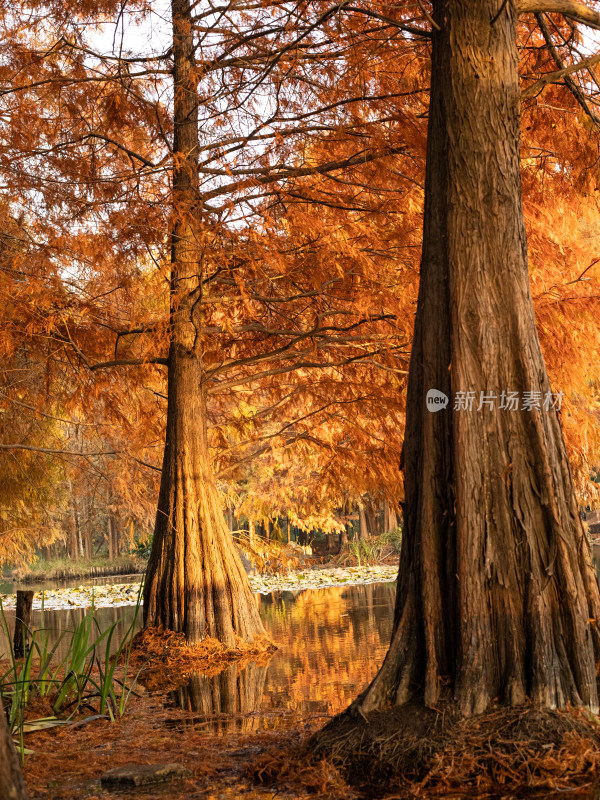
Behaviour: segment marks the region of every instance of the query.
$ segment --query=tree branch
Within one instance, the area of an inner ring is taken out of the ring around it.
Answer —
[[[589,27],[595,28],[600,30],[600,12],[595,11],[583,3],[576,0],[519,0],[517,4],[518,13],[557,13],[581,23]]]
[[[570,66],[544,75],[537,81],[522,92],[520,97],[525,98],[537,95],[547,84],[559,82],[577,72],[583,70],[592,66],[600,61],[600,53],[599,53]],[[582,94],[580,90],[575,85],[575,92],[572,86],[568,82],[568,87],[573,93],[581,105],[581,100],[578,95]],[[599,119],[588,109],[586,104],[583,109],[596,121]]]
[[[377,350],[336,361],[327,362],[307,361],[297,361],[292,364],[277,368],[268,369],[263,371],[218,382],[209,387],[207,391],[208,395],[212,395],[230,388],[245,384],[253,383],[266,377],[275,376],[306,369],[325,369],[336,368],[352,364],[356,364],[362,362],[372,364],[372,361],[367,361],[368,357],[378,355],[383,351]],[[297,355],[308,355],[308,352],[302,352]],[[287,357],[293,358],[294,354],[292,353]]]
[[[357,6],[346,6],[346,10],[367,16],[383,22],[413,35],[431,39],[433,34],[426,29],[422,29],[416,26],[409,25],[399,22],[388,16],[376,12],[371,9],[365,8],[361,8]],[[439,30],[439,26],[426,14],[430,22]]]
[[[128,457],[139,464],[155,471],[162,472],[162,468],[131,455],[123,451],[103,451],[85,452],[48,448],[44,448],[22,444],[6,444],[0,443],[0,450],[22,450],[51,455],[59,455],[85,457],[114,456],[123,456]]]
[[[114,360],[105,362],[101,362],[97,364],[90,364],[89,367],[92,370],[102,369],[104,368],[126,366],[134,366],[150,364],[168,365],[169,361],[168,358],[156,357],[157,358],[141,359],[142,358],[134,359]]]
[[[43,448],[39,447],[21,444],[6,444],[0,443],[0,450],[23,450],[48,454],[55,455],[62,455],[86,457],[99,456],[107,456],[122,455],[121,451],[108,451],[86,452],[82,452],[58,449]]]
[[[203,174],[220,176],[228,174],[245,176],[238,182],[234,182],[203,193],[203,200],[211,200],[219,196],[238,191],[248,186],[272,184],[279,181],[321,174],[327,174],[352,167],[366,164],[381,158],[406,152],[406,146],[398,146],[381,151],[363,151],[343,160],[334,161],[310,167],[286,167],[279,165],[272,169],[265,176],[263,168],[225,171],[203,169]]]

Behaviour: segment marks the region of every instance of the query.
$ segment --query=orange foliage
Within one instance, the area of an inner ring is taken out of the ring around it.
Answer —
[[[328,15],[326,2],[300,3],[293,20],[279,3],[231,12],[235,23],[224,27],[209,13],[197,11],[199,106],[203,139],[200,152],[202,249],[206,263],[201,325],[214,462],[221,488],[239,514],[259,518],[283,512],[300,521],[331,526],[335,508],[367,491],[396,505],[403,494],[399,466],[403,434],[405,388],[418,279],[426,138],[428,39],[417,34],[429,25],[418,9],[371,4]],[[73,5],[65,0],[35,12],[6,3],[0,29],[5,48],[0,77],[5,124],[0,135],[0,172],[12,193],[2,201],[20,210],[18,258],[27,269],[2,271],[3,297],[12,297],[0,334],[3,365],[25,347],[37,378],[25,397],[4,371],[2,405],[6,418],[36,428],[36,436],[11,423],[3,431],[2,443],[98,454],[82,459],[59,453],[55,476],[49,454],[13,450],[8,469],[16,486],[24,469],[45,472],[46,489],[74,495],[76,503],[99,505],[139,532],[150,528],[161,460],[165,405],[164,365],[169,335],[168,276],[170,205],[170,52],[142,45],[143,37],[126,37],[108,54],[98,27],[116,23],[122,10],[116,2]],[[599,362],[596,129],[565,86],[551,86],[523,105],[523,183],[533,291],[541,341],[555,390],[564,392],[563,426],[582,501],[595,499],[589,472],[600,464],[597,366]],[[533,20],[521,24],[523,85],[556,67]],[[152,5],[140,0],[128,6],[129,24],[147,26]],[[72,511],[63,501],[52,528],[65,530]],[[18,502],[16,487],[7,502],[14,509]]]

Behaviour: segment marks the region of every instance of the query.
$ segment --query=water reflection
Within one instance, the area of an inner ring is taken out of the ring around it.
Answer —
[[[227,730],[254,730],[275,725],[274,719],[283,712],[295,713],[303,717],[327,717],[345,708],[374,675],[385,654],[391,634],[395,583],[362,586],[336,587],[261,595],[257,600],[267,631],[279,647],[268,664],[230,665],[217,675],[194,674],[166,701],[197,714],[197,724],[210,724],[217,733]],[[65,632],[74,630],[85,614],[85,609],[74,608],[69,610],[44,611],[43,627],[50,631],[50,646]],[[135,607],[96,609],[95,617],[99,633],[118,621],[113,647],[122,639],[133,619]],[[0,629],[0,655],[7,652],[8,641]],[[32,626],[42,627],[41,611],[33,612]],[[66,653],[67,641],[66,637],[60,642],[57,652],[58,659]],[[14,621],[14,612],[5,612],[11,634]]]
[[[340,712],[373,677],[387,650],[391,634],[395,583],[362,586],[337,587],[301,592],[292,597],[285,593],[279,597],[265,598],[261,606],[262,615],[270,634],[279,647],[270,663],[265,690],[265,706],[308,714],[328,716]]]
[[[216,733],[263,730],[280,724],[282,712],[296,714],[303,718],[326,718],[344,709],[373,677],[386,652],[391,632],[395,584],[373,584],[368,586],[339,587],[297,592],[284,592],[261,597],[260,610],[267,629],[279,648],[273,655],[268,665],[249,664],[238,669],[237,665],[230,665],[216,676],[194,674],[188,682],[169,695],[168,704],[199,714],[188,720],[188,724],[205,726]]]
[[[49,645],[51,647],[58,643],[55,655],[58,662],[66,655],[69,639],[68,634],[75,630],[85,615],[89,613],[89,609],[73,608],[74,609],[45,610],[43,614],[40,610],[33,610],[31,624],[33,629],[47,632]],[[116,652],[134,618],[135,612],[135,607],[121,607],[96,609],[94,616],[96,623],[96,630],[93,634],[95,638],[116,622],[117,626],[111,645],[112,653]],[[0,625],[0,660],[7,655],[10,646],[3,625]],[[10,634],[11,641],[14,627],[15,611],[11,610],[3,612]]]
[[[211,676],[199,673],[193,673],[186,683],[168,695],[168,701],[176,707],[198,714],[182,722],[177,721],[177,727],[185,727],[189,724],[205,727],[212,732],[220,735],[234,732],[247,733],[256,731],[262,724],[256,713],[261,709],[268,665],[251,662],[240,669],[237,664],[230,664],[218,674]]]

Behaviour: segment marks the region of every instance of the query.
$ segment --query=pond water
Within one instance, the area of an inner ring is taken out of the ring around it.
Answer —
[[[266,629],[279,648],[266,662],[262,659],[240,666],[232,662],[217,674],[186,673],[178,687],[160,695],[160,702],[169,717],[161,723],[175,733],[195,728],[220,736],[232,733],[251,733],[284,728],[320,725],[347,706],[372,679],[386,654],[391,634],[396,586],[393,582],[274,592],[269,595],[255,595]],[[40,612],[33,611],[32,627],[45,627],[54,642],[62,633],[74,629],[84,616],[84,609],[75,608],[66,610],[45,611],[43,620]],[[122,638],[134,619],[135,607],[97,608],[95,617],[101,631],[117,622],[116,642]],[[545,792],[526,796],[537,800],[564,797],[564,793]],[[600,800],[600,790],[595,788],[587,793],[577,795],[584,800]],[[0,626],[0,659],[10,645]],[[5,616],[8,630],[13,631],[14,611],[6,611]],[[182,709],[188,713],[184,717],[174,709]]]
[[[184,709],[190,713],[185,720],[174,714],[172,724],[174,728],[193,725],[219,734],[265,730],[289,723],[290,715],[305,723],[317,722],[342,711],[373,678],[387,651],[392,629],[395,582],[274,592],[268,595],[255,595],[266,629],[279,648],[266,663],[230,664],[217,675],[194,674],[182,676],[182,685],[164,695],[165,706]],[[82,609],[44,611],[43,625],[54,641],[64,632],[74,629],[86,612]],[[117,622],[115,644],[122,639],[134,618],[135,607],[97,608],[95,615],[99,628],[103,630]],[[9,646],[6,636],[0,629],[0,659]],[[42,613],[33,611],[32,627],[42,627]],[[5,618],[10,632],[14,623],[14,611],[6,611]],[[600,566],[600,552],[594,547],[596,568]],[[64,641],[57,651],[59,656],[66,645]]]
[[[216,733],[257,730],[280,724],[283,715],[294,714],[306,719],[330,716],[345,708],[374,675],[386,652],[391,637],[395,583],[374,583],[364,586],[329,587],[256,596],[267,631],[279,648],[267,663],[251,663],[241,668],[232,663],[216,676],[197,674],[187,675],[184,683],[165,698],[167,704],[194,712],[194,716],[186,723],[207,726]],[[63,631],[73,630],[85,613],[82,608],[44,612],[43,627],[50,632],[50,640],[55,641]],[[134,618],[135,607],[97,609],[95,616],[101,630],[118,621],[116,641],[121,639]],[[0,631],[0,655],[7,652],[8,642],[5,634]],[[41,612],[33,612],[32,627],[42,627]],[[14,612],[7,611],[5,615],[10,632],[14,623]],[[57,653],[66,646],[64,640]]]

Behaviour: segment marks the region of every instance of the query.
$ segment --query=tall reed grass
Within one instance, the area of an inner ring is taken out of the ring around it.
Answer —
[[[0,662],[8,666],[0,676],[0,705],[4,712],[22,759],[28,751],[24,745],[24,735],[32,731],[67,724],[77,715],[85,711],[94,711],[94,717],[104,717],[112,720],[122,716],[140,672],[129,680],[129,664],[132,644],[141,603],[141,587],[133,619],[113,654],[111,650],[119,621],[102,631],[96,619],[94,605],[72,632],[63,632],[50,647],[51,631],[44,627],[44,608],[42,599],[41,628],[29,631],[29,647],[24,659],[16,659],[11,646],[6,653],[0,653]],[[53,712],[51,716],[30,720],[26,717],[28,708],[35,698],[47,698]],[[7,641],[11,642],[10,629],[0,600],[0,624]],[[61,659],[57,654],[60,646],[65,639],[67,643],[65,654]],[[116,669],[120,663],[123,672],[117,678]]]

